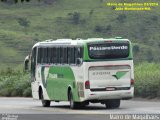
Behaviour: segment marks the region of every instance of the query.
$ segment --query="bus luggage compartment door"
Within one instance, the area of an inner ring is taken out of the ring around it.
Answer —
[[[89,74],[90,88],[92,92],[92,90],[95,91],[108,91],[128,89],[130,88],[131,74],[131,69],[129,65],[115,65],[113,66],[98,66],[90,67],[89,70]]]

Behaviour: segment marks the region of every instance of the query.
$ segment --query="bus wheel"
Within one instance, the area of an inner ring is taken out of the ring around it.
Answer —
[[[48,100],[44,100],[43,93],[42,91],[41,94],[41,98],[42,106],[45,107],[50,107],[50,103],[52,103]]]
[[[71,109],[75,109],[78,108],[78,103],[74,102],[72,92],[70,90],[69,94],[68,99],[69,97],[70,107]]]
[[[121,107],[120,106],[120,99],[116,99],[112,100],[106,100],[105,105],[107,109],[112,109]]]

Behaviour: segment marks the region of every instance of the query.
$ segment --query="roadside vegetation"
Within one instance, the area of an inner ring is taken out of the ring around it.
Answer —
[[[0,72],[0,96],[12,97],[16,96],[25,97],[30,97],[31,95],[31,87],[30,87],[31,85],[29,79],[29,74],[27,73],[22,72],[18,70],[14,70],[10,68],[7,68],[7,69],[3,71],[2,69]]]
[[[135,95],[136,97],[151,98],[160,98],[160,64],[156,63],[142,63],[135,66]]]
[[[135,65],[135,97],[150,98],[148,99],[156,98],[160,98],[160,64],[156,63],[149,63],[145,62],[137,65]],[[3,71],[1,69],[0,74],[0,96],[5,96],[9,97],[14,96],[31,97],[31,89],[30,78],[29,73],[22,72],[18,70],[14,70],[10,68],[7,68],[7,69]]]

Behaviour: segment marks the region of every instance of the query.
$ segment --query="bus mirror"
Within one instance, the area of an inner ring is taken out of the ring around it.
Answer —
[[[81,58],[77,58],[76,60],[76,64],[78,64],[78,65],[82,63],[82,59]]]
[[[29,66],[27,61],[25,61],[24,70],[29,70]]]
[[[26,57],[24,61],[24,68],[25,72],[27,70],[29,70],[29,56],[26,56]]]

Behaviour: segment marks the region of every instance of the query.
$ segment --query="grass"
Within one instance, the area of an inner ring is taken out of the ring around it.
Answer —
[[[159,76],[160,70],[160,64],[154,63],[145,63],[137,65],[135,67],[135,95],[139,97],[149,98],[153,98],[158,97],[160,98],[160,74]]]
[[[29,54],[32,47],[34,43],[47,39],[68,38],[86,38],[99,37],[108,38],[117,36],[121,36],[129,39],[133,42],[139,45],[141,49],[139,53],[143,56],[135,59],[135,63],[141,62],[148,59],[147,57],[147,51],[143,49],[143,46],[146,46],[153,51],[153,61],[157,61],[157,54],[160,54],[159,48],[160,44],[159,37],[160,37],[159,33],[160,29],[158,26],[160,25],[160,13],[158,8],[148,12],[142,11],[138,12],[134,11],[114,11],[109,7],[105,6],[106,2],[109,2],[110,0],[105,1],[101,0],[95,0],[97,1],[89,0],[60,0],[51,5],[46,5],[41,2],[39,3],[35,1],[28,3],[18,4],[12,5],[8,5],[0,3],[0,40],[0,48],[2,49],[0,52],[0,64],[9,68],[8,64],[14,66],[18,64],[22,64],[25,56]],[[77,12],[79,14],[79,24],[73,24],[74,17],[73,19],[69,14]],[[19,18],[29,21],[28,27],[18,23]],[[95,31],[96,26],[101,27],[102,31]],[[142,0],[141,2],[147,2],[146,0]],[[106,30],[107,26],[111,28]],[[6,54],[6,49],[9,50]],[[124,18],[119,16],[125,16]],[[12,56],[12,59],[9,58]]]

